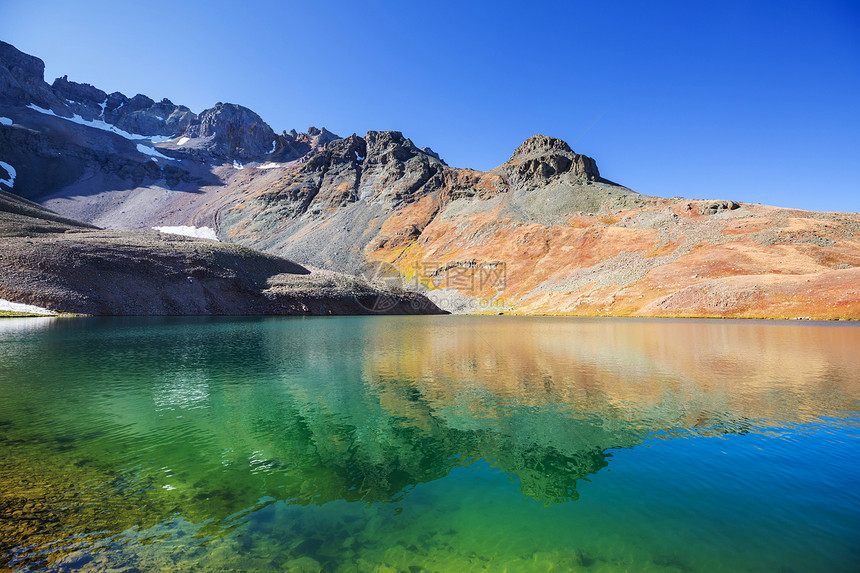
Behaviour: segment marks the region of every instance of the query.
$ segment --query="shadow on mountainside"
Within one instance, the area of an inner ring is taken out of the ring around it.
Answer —
[[[237,245],[149,231],[113,231],[97,229],[59,216],[16,196],[0,191],[0,298],[63,312],[98,315],[294,315],[363,314],[409,314],[440,313],[439,309],[423,296],[334,273],[314,272],[292,261]],[[387,305],[378,305],[379,298],[385,298]]]

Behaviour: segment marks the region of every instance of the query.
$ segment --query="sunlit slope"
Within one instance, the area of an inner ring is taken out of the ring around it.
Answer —
[[[385,264],[386,272],[418,288],[428,288],[438,304],[451,311],[544,314],[741,317],[836,319],[860,317],[860,214],[792,210],[728,200],[666,199],[642,195],[601,177],[593,160],[573,152],[565,142],[540,135],[529,139],[501,166],[488,172],[451,168],[394,132],[334,141],[310,161],[279,174],[265,174],[247,182],[234,204],[219,212],[218,222],[229,239],[324,267],[359,273],[370,264]]]

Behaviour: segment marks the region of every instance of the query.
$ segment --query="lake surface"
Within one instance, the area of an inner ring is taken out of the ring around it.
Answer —
[[[860,571],[860,328],[850,324],[445,316],[441,317],[40,319],[0,320],[0,564],[25,569],[159,571],[171,570],[310,571],[723,571]]]

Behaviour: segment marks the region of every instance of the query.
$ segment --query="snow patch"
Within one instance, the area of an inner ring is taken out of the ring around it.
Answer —
[[[16,312],[22,313],[43,314],[51,315],[56,314],[55,312],[42,307],[41,307],[19,303],[15,303],[4,299],[0,299],[0,310]]]
[[[181,146],[186,144],[190,139],[187,137],[181,137],[176,143],[177,146]]]
[[[4,183],[11,188],[14,186],[14,182],[16,175],[16,171],[10,164],[0,161],[0,167],[6,170],[9,176],[9,179],[0,179],[0,183]]]
[[[159,227],[153,227],[151,228],[162,233],[179,235],[200,238],[210,239],[218,241],[217,235],[214,230],[208,227],[180,226],[163,226]]]
[[[4,125],[8,126],[13,124],[13,121],[9,118],[4,117],[0,117],[0,125]]]
[[[364,157],[360,156],[358,152],[356,151],[354,151],[355,155],[357,161],[363,161],[364,159]]]
[[[259,166],[258,168],[261,169],[271,169],[280,167],[280,164],[269,162],[267,163]]]
[[[174,138],[174,136],[151,136],[129,133],[101,120],[95,120],[89,121],[76,114],[69,118],[60,116],[49,109],[44,109],[39,107],[34,104],[29,104],[27,107],[44,114],[49,115],[75,123],[114,133],[131,140],[149,140],[155,143],[165,142]]]
[[[234,160],[233,163],[233,167],[238,170],[240,170],[244,169],[244,165],[236,160]]]
[[[100,104],[99,104],[101,108],[101,112],[99,116],[101,118],[105,117],[104,116],[105,111],[107,102],[107,98]]]
[[[159,158],[171,160],[175,160],[174,158],[168,157],[162,154],[153,148],[141,144],[136,145],[138,151],[141,153],[152,156],[153,160]]]
[[[274,153],[276,149],[277,140],[274,140],[273,143],[272,149],[270,152],[270,154]]]

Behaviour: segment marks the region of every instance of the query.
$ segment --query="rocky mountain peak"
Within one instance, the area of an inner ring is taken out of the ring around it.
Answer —
[[[276,137],[275,150],[271,153],[272,157],[281,161],[289,161],[303,158],[310,159],[310,155],[323,151],[328,143],[341,138],[325,128],[318,128],[311,126],[307,132],[300,133],[293,129],[288,132],[284,131]]]
[[[311,149],[322,148],[326,146],[330,142],[341,138],[324,127],[320,128],[312,126],[308,128],[306,133],[300,134],[296,134],[297,141],[305,142],[309,145]]]
[[[143,94],[137,94],[131,98],[124,104],[129,107],[132,111],[137,111],[150,108],[155,104],[154,100]]]
[[[14,104],[23,105],[33,103],[42,108],[49,109],[67,116],[68,112],[66,106],[56,96],[44,80],[44,62],[40,59],[22,52],[10,44],[0,41],[0,96],[4,100]]]
[[[107,99],[107,94],[103,91],[89,84],[73,82],[68,80],[68,76],[64,75],[63,77],[55,79],[51,87],[56,95],[67,100],[78,102],[90,102],[96,104],[100,104]]]
[[[212,139],[206,149],[214,156],[227,159],[249,160],[271,152],[276,138],[274,131],[260,116],[251,110],[240,105],[219,102],[212,108],[203,111],[197,119],[187,127],[183,135],[187,137],[196,138],[208,137]]]
[[[367,156],[367,147],[366,140],[354,134],[346,138],[330,141],[326,146],[326,150],[330,152],[332,157],[345,162],[360,162]]]
[[[409,139],[404,137],[400,131],[368,131],[365,137],[367,148],[367,157],[368,163],[385,164],[391,162],[405,162],[419,155],[431,158],[436,162],[440,162],[438,155],[430,153],[419,148]]]
[[[424,147],[420,149],[426,154],[439,160],[444,164],[447,165],[445,161],[441,159],[440,155],[431,148],[427,146]]]
[[[508,173],[511,181],[515,185],[524,186],[544,184],[550,178],[564,174],[568,174],[574,178],[589,181],[599,180],[600,175],[595,162],[592,158],[573,152],[569,145],[562,140],[539,134],[531,137],[517,148],[504,167]]]
[[[546,155],[557,152],[566,153],[573,153],[568,144],[563,140],[547,136],[541,134],[537,134],[524,141],[514,152],[511,159],[524,158],[529,158]]]

